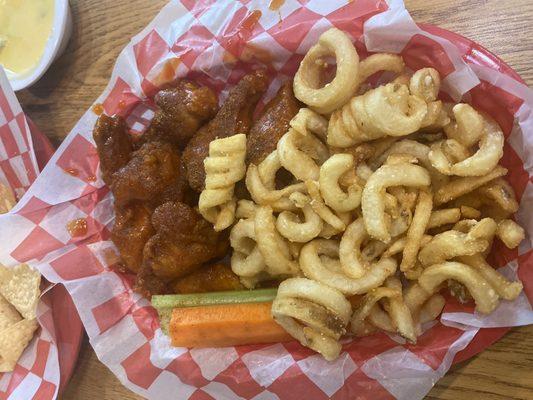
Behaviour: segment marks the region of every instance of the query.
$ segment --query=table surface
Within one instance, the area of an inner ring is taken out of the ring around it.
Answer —
[[[18,94],[24,109],[39,127],[58,145],[82,114],[98,96],[107,84],[116,57],[131,37],[142,29],[167,1],[161,0],[117,0],[111,1],[89,0],[70,0],[74,21],[73,36],[65,53],[35,86]],[[431,23],[464,35],[485,46],[508,63],[525,79],[529,86],[533,86],[533,2],[526,0],[406,0],[406,4],[416,21]],[[533,326],[514,329],[502,339],[476,357],[452,369],[430,392],[426,399],[483,400],[533,399]],[[141,398],[125,389],[109,370],[99,362],[89,343],[85,339],[74,375],[63,396],[63,400],[93,400],[137,399]]]

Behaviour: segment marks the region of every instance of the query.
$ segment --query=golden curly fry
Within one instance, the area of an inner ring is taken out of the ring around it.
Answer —
[[[471,255],[485,251],[489,245],[489,240],[473,238],[468,234],[454,230],[450,230],[436,235],[432,238],[430,242],[423,247],[418,254],[418,258],[423,265],[430,265],[442,262],[446,260],[450,260],[461,255]]]
[[[523,289],[523,285],[520,281],[514,282],[509,281],[495,269],[487,263],[481,254],[477,254],[469,256],[461,256],[456,258],[461,262],[474,268],[488,281],[501,298],[508,300],[513,300],[517,298]]]
[[[448,177],[439,172],[431,163],[428,156],[430,151],[430,147],[422,143],[409,139],[404,139],[393,144],[385,151],[378,156],[371,159],[369,164],[372,169],[376,169],[383,165],[390,156],[394,154],[402,154],[409,155],[416,158],[420,164],[422,166],[429,172],[431,179],[432,185],[436,187],[440,187],[448,181]]]
[[[334,288],[347,295],[363,294],[374,288],[379,287],[385,280],[389,276],[396,272],[397,264],[393,258],[382,258],[374,264],[372,269],[367,272],[364,276],[358,279],[352,279],[345,275],[342,271],[332,270],[330,264],[325,265],[320,256],[326,256],[332,258],[339,258],[339,243],[333,240],[319,239],[315,239],[304,246],[300,253],[300,266],[305,276]]]
[[[464,205],[460,207],[460,211],[461,215],[462,218],[473,219],[477,219],[481,217],[481,212],[475,208]]]
[[[397,328],[397,332],[403,337],[411,342],[416,343],[417,334],[416,329],[410,310],[405,303],[402,296],[398,297],[396,296],[386,299],[385,302],[384,307],[387,311],[393,323]],[[401,282],[397,277],[391,276],[385,282],[385,287],[396,290],[402,294],[402,286]]]
[[[434,293],[442,283],[450,279],[457,281],[465,286],[472,297],[473,297],[476,304],[476,310],[481,313],[487,314],[493,311],[499,305],[499,297],[497,293],[485,278],[471,266],[457,262],[445,262],[432,265],[424,270],[418,281],[420,286],[429,293]]]
[[[496,167],[503,154],[504,136],[500,128],[496,122],[488,118],[484,118],[479,115],[483,124],[479,136],[478,150],[472,155],[465,159],[454,161],[445,156],[442,151],[437,145],[432,146],[429,157],[435,167],[441,172],[448,175],[467,176],[481,176],[487,174]],[[454,107],[454,113],[459,105],[471,109],[470,113],[478,113],[468,105],[461,104]],[[467,147],[464,140],[461,142],[462,136],[457,136],[455,140]],[[473,123],[477,126],[477,119],[473,119]],[[450,139],[444,142],[452,141],[454,139]]]
[[[440,76],[437,70],[433,68],[422,68],[422,69],[415,71],[409,82],[409,89],[412,95],[418,96],[427,103],[427,112],[421,124],[421,128],[431,131],[442,128],[450,123],[450,119],[444,109],[442,102],[437,99],[440,88]]]
[[[405,68],[404,62],[401,56],[394,54],[382,53],[378,53],[369,56],[359,63],[358,76],[357,75],[358,82],[358,86],[367,80],[371,76],[378,72],[383,71],[392,72],[396,74],[401,74]]]
[[[323,134],[325,130],[321,129],[321,125],[328,123],[322,117],[310,110],[302,113],[302,108],[299,113],[295,116],[293,125],[303,129],[300,131],[291,127],[286,134],[281,137],[277,144],[277,149],[281,165],[290,172],[298,179],[304,181],[309,179],[318,180],[319,174],[319,166],[326,161],[329,156],[329,151],[327,147],[318,137],[313,134],[312,128],[319,128],[318,132]]]
[[[328,239],[334,236],[338,235],[344,231],[335,228],[326,222],[325,222],[322,230],[319,235],[320,238],[324,238]],[[346,226],[352,221],[352,219],[350,213],[341,213],[337,214],[337,216],[342,223]]]
[[[375,327],[381,330],[392,333],[396,333],[396,328],[387,312],[382,309],[379,304],[375,304],[370,311],[366,319],[364,329],[361,329],[362,333],[357,336],[367,336],[364,334],[370,332],[374,333],[374,331],[366,322]]]
[[[341,347],[339,341],[340,337],[346,333],[346,327],[349,321],[351,313],[351,305],[340,292],[332,288],[309,279],[301,278],[290,278],[281,283],[278,289],[277,295],[272,304],[272,313],[274,320],[303,345],[308,347],[322,354],[326,360],[333,360],[338,357]]]
[[[463,161],[471,155],[468,149],[454,139],[447,139],[432,144],[428,157],[433,167],[439,171],[442,174],[450,176],[453,175],[452,169],[454,164]]]
[[[456,140],[468,149],[479,141],[483,135],[484,127],[485,123],[482,115],[469,105],[464,103],[453,105],[452,112],[454,120],[444,127],[444,130],[448,138]]]
[[[320,36],[317,43],[309,49],[301,63],[294,77],[294,93],[297,98],[321,114],[327,114],[340,107],[347,102],[356,90],[358,82],[358,72],[359,58],[356,50],[349,37],[343,32],[335,28],[331,28]],[[321,65],[325,65],[324,59],[330,56],[336,56],[336,74],[332,81],[321,87]]]
[[[246,173],[245,157],[246,155],[246,137],[243,133],[229,137],[218,139],[211,141],[209,145],[209,155],[204,161],[204,167],[206,175],[204,190],[200,194],[198,205],[200,212],[205,219],[214,224],[215,231],[220,231],[226,229],[233,223],[236,205],[236,201],[233,194],[234,192],[235,183],[243,179]]]
[[[429,298],[421,308],[418,317],[418,321],[420,324],[424,324],[428,322],[433,321],[440,315],[444,307],[446,301],[444,297],[438,294],[435,294]]]
[[[412,316],[417,319],[421,309],[425,303],[429,300],[433,293],[428,292],[421,286],[417,283],[413,283],[404,290],[403,295],[404,301],[407,306],[411,312]],[[442,288],[440,287],[434,288],[434,292],[437,292]]]
[[[384,194],[386,189],[391,186],[425,187],[430,185],[430,178],[428,172],[423,168],[419,166],[406,163],[395,165],[384,165],[374,172],[368,180],[363,190],[361,203],[363,216],[367,231],[371,237],[386,242],[390,241],[391,235],[389,230],[385,213],[385,205]]]
[[[482,198],[481,203],[493,204],[505,211],[509,213],[514,213],[518,211],[519,205],[513,188],[504,178],[498,178],[487,184],[482,186],[476,191]]]
[[[401,299],[401,291],[386,287],[379,287],[366,294],[355,310],[350,321],[350,331],[357,336],[364,336],[368,335],[369,328],[366,320],[376,304],[381,300],[386,298],[391,300],[394,299]],[[409,315],[410,318],[409,310],[406,308],[407,313],[403,315]],[[415,341],[416,337],[414,337]]]
[[[400,271],[406,271],[414,267],[415,265],[420,248],[422,239],[426,230],[431,215],[433,203],[431,193],[427,191],[421,190],[418,197],[418,200],[411,224],[407,232],[406,239],[406,243],[403,251],[403,255],[400,267]]]
[[[230,243],[233,250],[231,257],[231,267],[234,273],[240,277],[253,277],[266,270],[266,265],[263,257],[260,252],[256,242],[255,227],[253,218],[251,219],[241,219],[234,225],[230,233]]]
[[[433,68],[423,68],[416,71],[415,72],[410,79],[409,88],[411,94],[422,98],[427,103],[436,101],[440,88],[441,81],[439,72]]]
[[[347,227],[342,236],[339,246],[339,258],[343,272],[350,278],[357,279],[365,275],[370,268],[370,263],[363,259],[361,252],[361,247],[363,243],[368,237],[362,218],[359,218],[349,225]]]
[[[259,206],[256,210],[254,218],[254,226],[256,242],[267,267],[267,272],[272,276],[294,276],[300,274],[300,269],[297,262],[291,257],[289,248],[287,242],[278,232],[275,225],[275,219],[271,206]]]
[[[508,248],[512,249],[517,247],[522,241],[525,237],[525,232],[523,228],[514,221],[509,219],[504,220],[499,222],[497,229],[496,234]]]
[[[323,221],[310,205],[310,201],[309,197],[301,193],[297,192],[291,195],[290,199],[295,202],[296,206],[301,209],[304,219],[303,223],[300,219],[298,215],[290,211],[282,211],[278,216],[276,223],[276,227],[280,234],[292,242],[305,243],[313,239],[319,235],[323,228]]]
[[[295,192],[306,191],[304,183],[296,183],[279,190],[276,189],[276,174],[282,167],[276,150],[268,156],[257,166],[250,164],[247,171],[246,178],[246,186],[254,202],[260,205],[271,205],[276,211],[289,210],[296,210],[294,203],[288,199],[289,195]]]
[[[250,200],[246,200],[242,199],[237,201],[237,205],[236,209],[235,216],[238,219],[243,219],[252,218],[255,214],[256,206],[257,206],[254,202]]]
[[[360,205],[362,189],[360,185],[355,181],[350,184],[345,192],[339,184],[342,175],[350,171],[354,172],[354,159],[352,155],[348,154],[334,154],[324,162],[320,168],[319,179],[320,192],[325,203],[336,212],[346,212],[354,210]]]
[[[438,132],[443,129],[442,128],[450,123],[450,119],[447,114],[441,101],[435,101],[427,104],[428,110],[421,124],[421,131],[423,132],[442,134]],[[426,138],[430,138],[427,135]]]
[[[291,120],[289,124],[291,128],[298,132],[303,136],[308,136],[313,135],[317,136],[320,140],[325,141],[327,137],[327,132],[328,120],[312,110],[307,108],[301,108],[295,116]]]
[[[461,212],[459,208],[451,208],[447,209],[443,209],[437,210],[432,211],[431,215],[426,228],[427,230],[441,226],[458,222],[461,217]]]
[[[427,112],[427,104],[417,96],[410,95],[409,90],[405,85],[391,83],[368,91],[363,95],[354,97],[346,105],[332,113],[329,121],[327,143],[332,146],[341,147],[349,147],[362,142],[380,138],[386,136],[404,136],[412,133],[420,129],[423,120]]]
[[[339,232],[343,231],[346,227],[345,223],[342,219],[340,215],[341,214],[337,215],[328,208],[325,204],[321,196],[318,182],[310,180],[305,182],[306,187],[311,198],[311,206],[316,213],[328,224],[334,229]]]
[[[491,181],[507,174],[508,170],[505,168],[498,165],[494,169],[484,176],[467,177],[455,178],[439,188],[434,194],[434,201],[437,206],[446,203],[463,195],[469,193]]]
[[[401,237],[388,246],[381,256],[386,257],[390,257],[397,254],[401,253],[404,249],[407,242],[407,237],[403,236],[405,237]],[[423,247],[432,240],[432,236],[428,235],[423,235],[420,241],[420,246]],[[405,273],[408,271],[404,271],[404,275]]]

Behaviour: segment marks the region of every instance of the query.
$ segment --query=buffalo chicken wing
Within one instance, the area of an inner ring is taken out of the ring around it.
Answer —
[[[277,144],[280,139],[289,129],[289,123],[293,117],[297,114],[302,104],[294,97],[292,86],[292,81],[287,81],[279,90],[276,95],[265,107],[261,115],[253,125],[250,130],[247,142],[247,164],[252,163],[257,165],[273,151],[276,149]]]
[[[158,142],[147,142],[138,150],[133,153],[130,161],[113,175],[113,181],[111,187],[117,205],[123,205],[133,201],[141,201],[153,203],[157,203],[162,195],[167,191],[174,186],[178,187],[179,181],[180,159],[179,154],[170,143]]]
[[[205,122],[214,116],[218,107],[216,95],[212,90],[206,87],[201,87],[190,81],[183,80],[178,82],[177,86],[174,88],[162,90],[155,96],[155,102],[158,107],[150,126],[148,130],[144,135],[143,139],[147,141],[168,141],[183,148]]]
[[[257,71],[243,77],[239,82],[229,93],[228,97],[217,114],[209,123],[202,127],[190,141],[184,151],[183,156],[186,167],[187,178],[190,185],[195,191],[200,192],[203,190],[205,181],[204,159],[208,156],[210,142],[215,139],[231,136],[242,133],[247,134],[252,124],[252,115],[259,99],[266,89],[267,85],[267,77],[264,71]]]
[[[244,288],[241,284],[237,275],[233,273],[230,267],[220,263],[205,266],[198,270],[191,273],[191,274],[177,280],[172,283],[172,288],[175,293],[197,293],[222,291],[239,290]]]
[[[152,223],[157,233],[149,239],[144,249],[144,267],[152,270],[154,275],[164,280],[170,280],[183,277],[202,264],[213,259],[223,257],[228,250],[229,242],[227,235],[215,231],[210,223],[203,219],[201,215],[188,205],[178,202],[169,202],[157,207],[152,216]]]
[[[127,129],[125,121],[120,117],[116,116],[112,117],[102,114],[97,121],[93,133],[93,137],[95,141],[100,162],[100,168],[104,182],[109,186],[112,182],[113,174],[128,163],[133,149],[132,141]]]
[[[149,238],[155,233],[151,221],[152,209],[140,203],[123,207],[115,206],[115,223],[112,232],[112,239],[121,254],[122,261],[128,269],[134,272],[138,272],[142,264],[144,247]]]

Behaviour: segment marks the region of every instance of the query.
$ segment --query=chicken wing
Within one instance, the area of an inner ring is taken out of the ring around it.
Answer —
[[[102,114],[97,121],[93,131],[93,137],[97,146],[97,150],[100,160],[100,168],[104,182],[108,185],[112,184],[112,177],[115,172],[127,164],[130,158],[133,148],[131,137],[128,133],[126,123],[121,117],[117,116],[112,117]]]
[[[180,158],[176,149],[170,143],[156,142],[149,142],[142,145],[142,147],[134,152],[129,162],[114,174],[111,189],[114,195],[116,204],[120,206],[135,201],[142,201],[149,202],[154,206],[161,203],[161,196],[171,190],[177,191],[173,195],[180,201],[178,190],[180,171]]]
[[[253,112],[260,97],[266,89],[267,85],[267,77],[264,71],[257,71],[243,77],[239,82],[229,93],[228,97],[215,117],[207,124],[203,126],[189,142],[183,153],[183,158],[186,166],[187,178],[191,187],[198,192],[201,192],[204,187],[205,179],[205,172],[203,162],[208,155],[209,151],[209,144],[213,139],[226,137],[242,133],[247,134],[251,126]]]
[[[144,249],[144,263],[143,267],[152,270],[154,275],[167,281],[183,277],[207,261],[224,256],[230,243],[226,234],[215,232],[211,224],[203,219],[201,215],[188,205],[178,202],[168,202],[158,207],[152,216],[152,223],[157,233],[148,241]]]
[[[151,215],[153,210],[142,204],[133,204],[125,207],[115,207],[115,223],[112,232],[112,240],[118,249],[123,263],[127,268],[133,272],[138,272],[142,263],[143,255],[143,248],[150,237],[155,233],[151,221]]]
[[[145,264],[142,264],[140,269],[137,274],[134,287],[134,290],[143,296],[149,299],[154,295],[167,294],[171,292],[168,283],[156,276],[151,268]]]
[[[276,149],[277,143],[282,136],[289,130],[289,123],[303,105],[294,97],[292,86],[292,81],[287,81],[281,86],[276,95],[265,107],[261,115],[253,125],[248,135],[247,144],[247,164],[252,163],[257,165],[269,154]]]
[[[217,263],[212,265],[204,266],[200,269],[184,277],[177,280],[172,283],[172,288],[175,293],[198,293],[222,291],[238,290],[244,288],[241,284],[237,275],[233,273],[230,267],[221,263]]]
[[[143,140],[148,141],[168,141],[183,148],[205,122],[213,117],[216,113],[218,107],[217,96],[212,90],[206,87],[201,87],[194,83],[186,80],[180,80],[175,88],[161,90],[155,97],[155,102],[158,107],[150,126],[148,130],[143,136]]]

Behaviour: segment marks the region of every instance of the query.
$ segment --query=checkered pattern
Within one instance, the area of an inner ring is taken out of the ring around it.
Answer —
[[[33,186],[29,189],[15,218],[19,228],[10,241],[9,257],[21,261],[30,259],[50,281],[63,283],[72,296],[97,355],[129,389],[150,399],[354,399],[420,399],[449,368],[456,356],[464,360],[494,341],[505,330],[478,330],[485,320],[472,314],[471,308],[449,302],[446,309],[447,327],[440,322],[429,325],[416,345],[408,345],[400,338],[382,333],[345,343],[340,358],[331,364],[295,342],[214,349],[172,348],[160,329],[157,316],[147,301],[132,291],[132,276],[115,272],[116,251],[108,239],[113,217],[111,196],[98,177],[97,160],[91,134],[97,116],[89,110],[81,119]],[[288,0],[277,10],[268,10],[268,2],[256,0],[182,0],[169,3],[148,27],[135,37],[119,58],[108,87],[98,100],[107,112],[125,116],[133,135],[143,133],[153,114],[153,105],[147,98],[174,78],[187,77],[214,88],[223,100],[228,89],[247,72],[259,66],[265,67],[273,79],[267,94],[272,95],[283,79],[294,74],[304,54],[322,32],[334,25],[350,33],[362,57],[375,50],[401,53],[410,68],[433,65],[443,74],[446,95],[453,98],[464,96],[479,108],[489,111],[504,127],[507,143],[504,164],[511,168],[510,179],[523,205],[517,216],[529,233],[533,232],[533,222],[525,218],[533,197],[531,185],[531,156],[528,152],[533,144],[533,105],[530,92],[510,68],[475,43],[451,33],[427,26],[418,27],[411,19],[400,0],[360,0],[356,1]],[[520,302],[504,305],[504,314],[517,317],[514,321],[494,318],[492,326],[522,323],[532,316],[529,299],[533,297],[533,255],[529,241],[517,251],[499,251],[493,255],[494,261],[510,275],[517,274],[525,282],[525,293]],[[86,235],[72,240],[65,229],[65,222],[77,218],[87,218],[89,228]],[[458,329],[458,315],[466,316]]]
[[[14,94],[11,89],[5,73],[0,66],[0,88],[7,88],[0,91],[0,182],[8,185],[14,190],[18,197],[22,196],[26,190],[35,179],[39,171],[33,147],[30,129],[26,118]]]
[[[0,400],[17,400],[22,399],[49,400],[55,398],[72,373],[82,336],[82,326],[74,305],[67,291],[61,285],[57,285],[42,295],[38,308],[38,321],[41,328],[23,354],[13,372],[0,374]],[[0,181],[10,186],[21,197],[39,173],[39,168],[45,165],[54,151],[48,140],[23,113],[14,93],[11,89],[3,71],[0,66]],[[25,237],[35,238],[36,234],[29,231],[33,220],[37,224],[46,217],[44,211],[37,211],[27,218],[12,214],[1,215],[3,243],[10,241],[22,243]],[[34,254],[38,257],[51,241],[37,239],[23,254]],[[40,201],[31,201],[23,208],[27,211],[43,210],[47,204]],[[1,262],[13,261],[11,256],[6,255]],[[67,325],[70,329],[61,329]],[[22,246],[19,251],[25,250]]]

